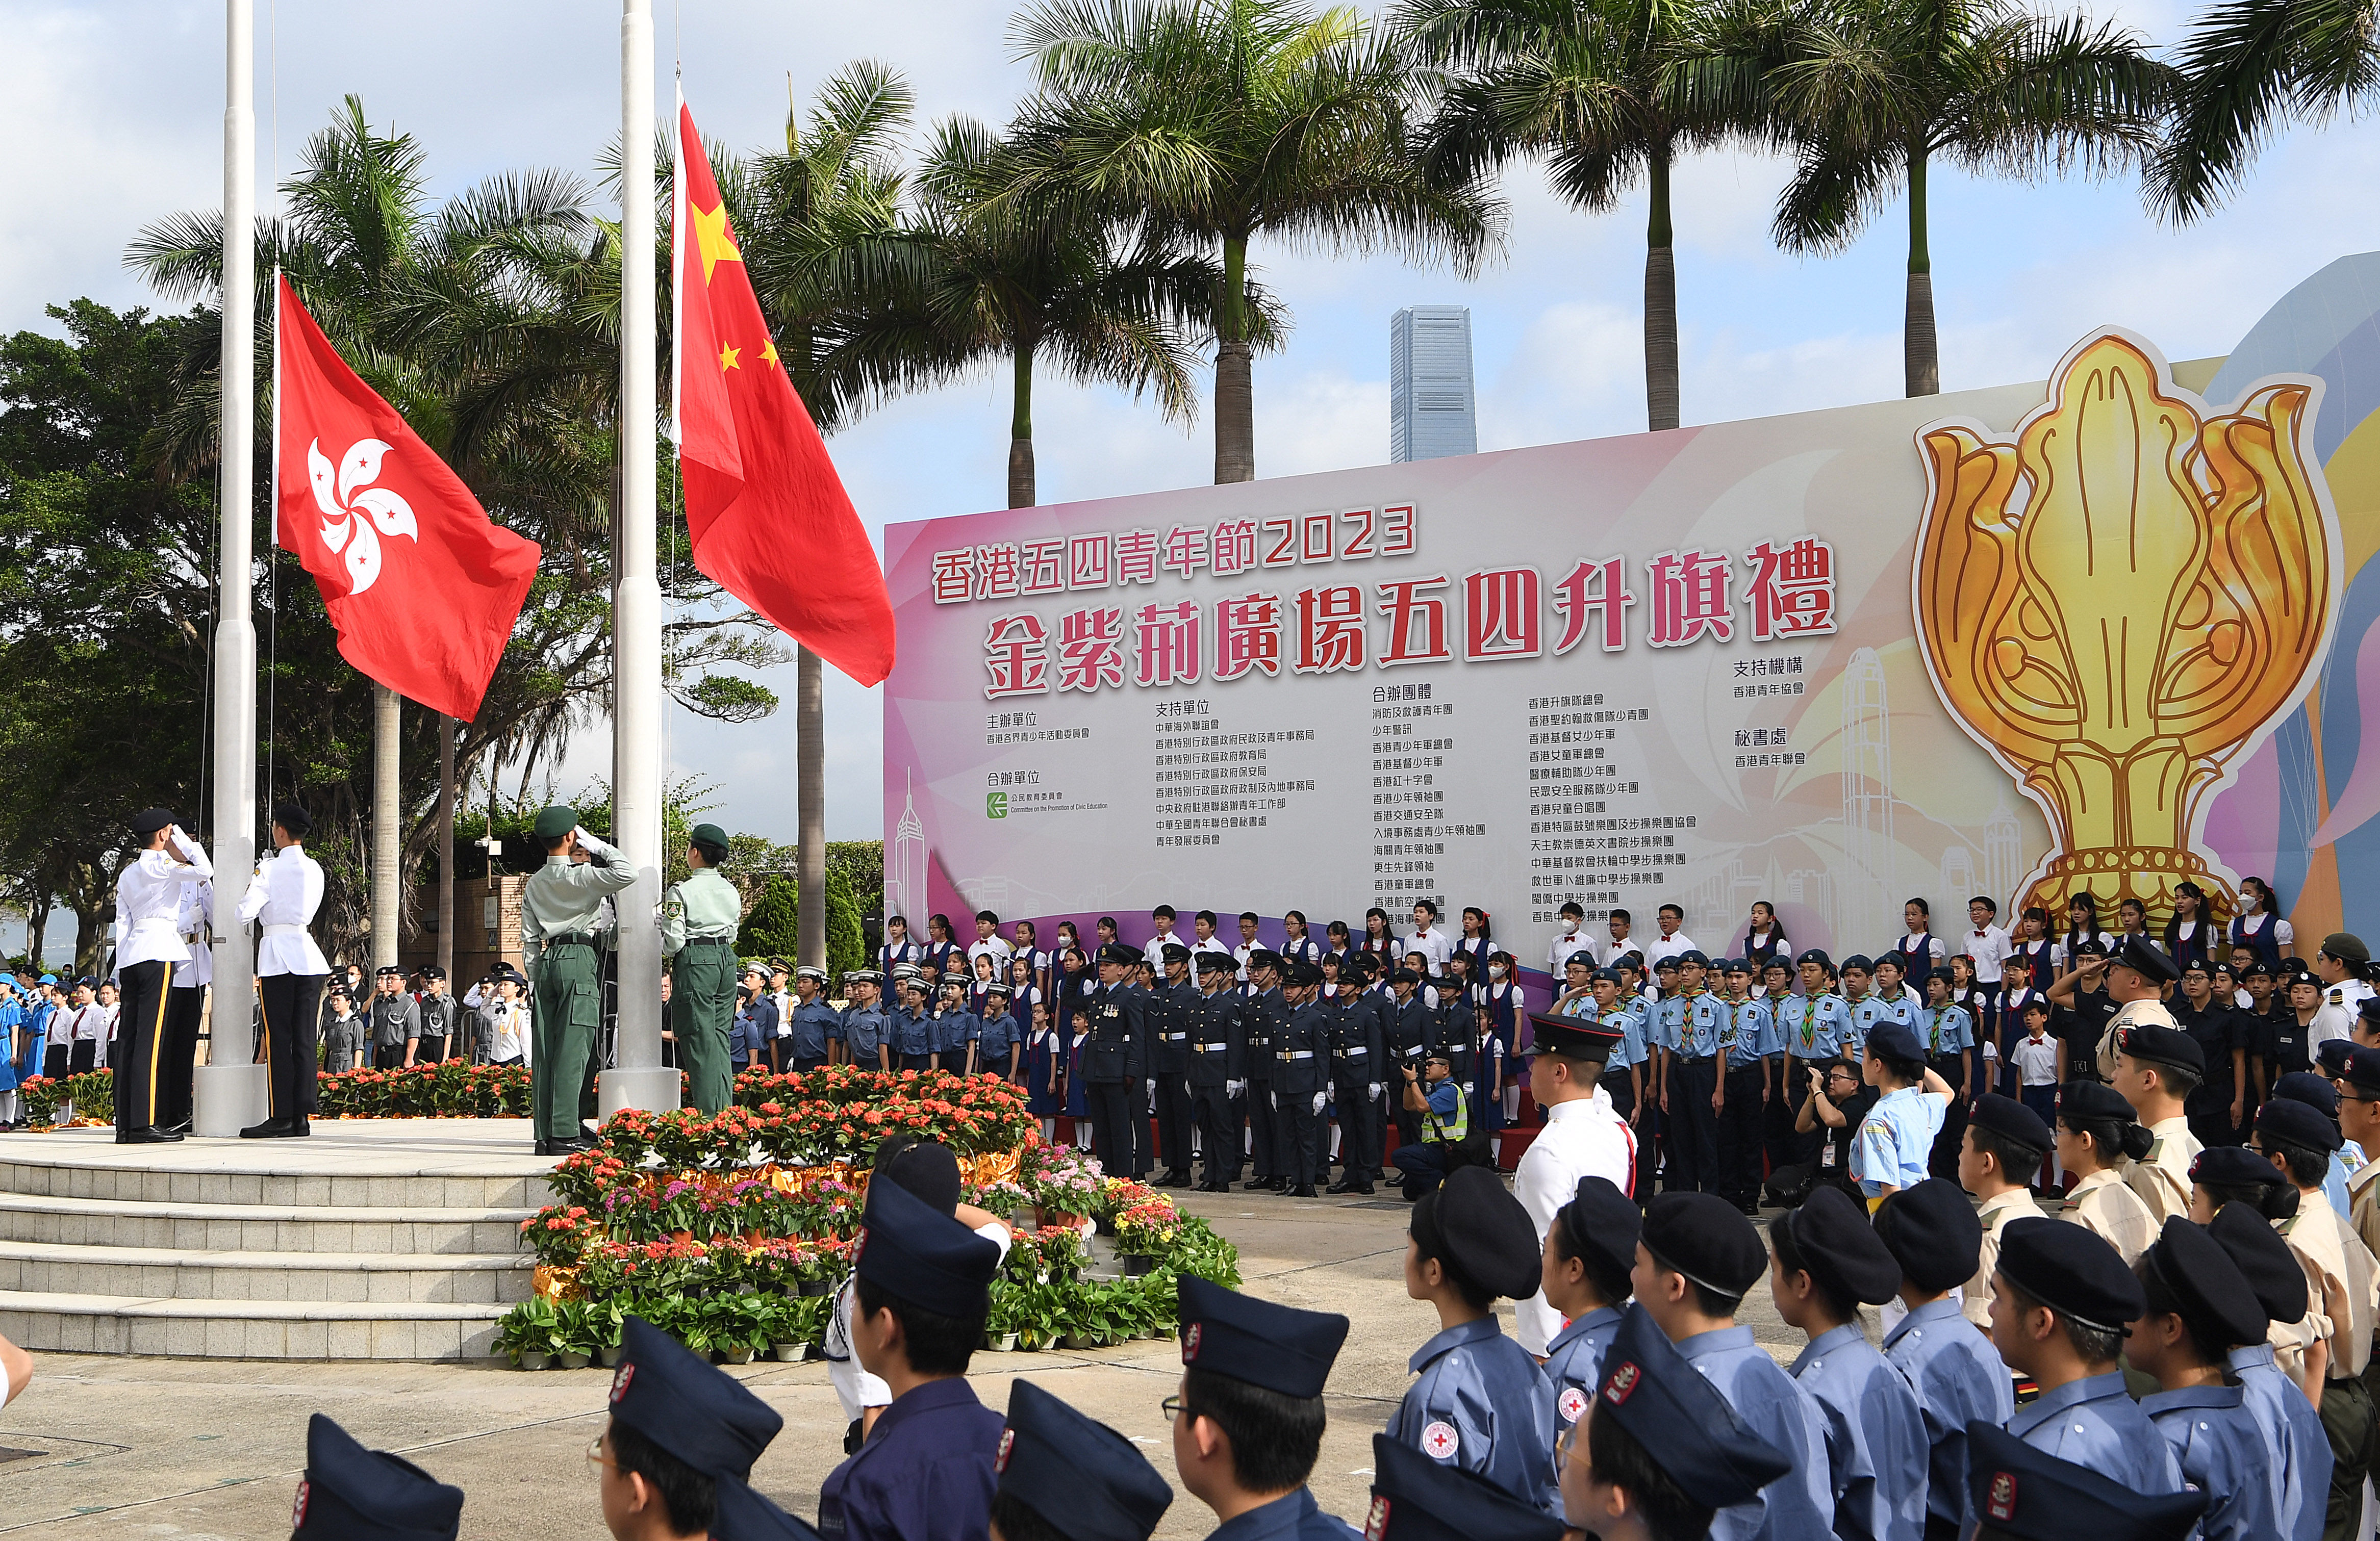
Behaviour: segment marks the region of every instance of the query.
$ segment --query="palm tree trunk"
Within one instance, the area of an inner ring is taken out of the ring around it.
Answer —
[[[1927,239],[1926,188],[1927,160],[1924,151],[1915,151],[1909,156],[1909,202],[1910,234],[1904,341],[1905,395],[1912,398],[1939,393],[1938,352]]]
[[[1645,279],[1644,338],[1648,427],[1656,431],[1677,428],[1681,419],[1675,275],[1670,202],[1670,160],[1666,145],[1656,148],[1648,160],[1650,203]]]
[[[1219,484],[1254,479],[1251,348],[1245,337],[1244,307],[1246,241],[1245,237],[1226,237],[1223,244],[1225,274],[1217,311],[1218,355],[1216,367],[1215,431],[1215,482]]]
[[[1013,350],[1014,394],[1011,446],[1008,471],[1008,507],[1031,507],[1038,502],[1031,414],[1032,377],[1034,345],[1030,339],[1020,338]]]
[[[797,838],[798,964],[823,968],[827,965],[825,883],[822,678],[820,656],[803,647],[797,653]]]

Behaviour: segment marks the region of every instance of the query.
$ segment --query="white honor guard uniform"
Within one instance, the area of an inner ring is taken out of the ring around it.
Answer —
[[[1512,1189],[1536,1227],[1541,1245],[1559,1211],[1576,1196],[1580,1180],[1590,1176],[1605,1178],[1622,1195],[1633,1193],[1635,1135],[1617,1113],[1609,1096],[1597,1085],[1589,1097],[1551,1104],[1546,1109],[1547,1121],[1520,1159]],[[1589,1019],[1560,1018],[1532,1013],[1536,1053],[1560,1043],[1600,1045],[1608,1054],[1622,1035]],[[1516,1302],[1516,1339],[1533,1356],[1545,1357],[1551,1341],[1563,1328],[1563,1317],[1538,1293]]]
[[[174,965],[169,984],[163,1054],[157,1086],[158,1120],[168,1130],[187,1133],[192,1115],[192,1078],[198,1036],[212,979],[212,920],[213,903],[211,860],[191,842],[188,846],[196,866],[204,867],[206,874],[183,880],[176,912],[176,928],[188,957]]]
[[[257,950],[262,1046],[270,1073],[267,1122],[242,1131],[243,1137],[285,1137],[308,1134],[308,1117],[315,1107],[316,1038],[321,992],[331,967],[308,929],[324,892],[322,868],[297,843],[310,828],[310,819],[296,805],[284,805],[274,810],[274,827],[290,838],[273,857],[261,863],[237,908],[239,921],[262,923]]]
[[[117,968],[120,983],[120,1044],[115,1061],[115,1117],[117,1143],[145,1143],[181,1137],[159,1127],[175,1121],[161,1117],[160,1081],[164,1063],[170,971],[190,956],[178,925],[184,882],[212,875],[204,851],[179,832],[169,811],[158,807],[139,815],[131,827],[136,842],[143,846],[160,831],[169,831],[163,849],[144,849],[120,871],[116,883]]]

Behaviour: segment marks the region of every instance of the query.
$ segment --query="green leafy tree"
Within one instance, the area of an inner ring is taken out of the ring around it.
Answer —
[[[794,956],[798,947],[798,902],[796,886],[791,876],[780,873],[770,876],[758,900],[747,912],[736,938],[737,953],[744,957]]]
[[[1293,0],[1041,0],[1020,15],[1011,31],[1019,55],[1032,62],[1038,88],[1020,109],[1011,140],[1023,171],[1012,198],[1079,191],[1118,215],[1220,246],[1221,275],[1210,309],[1216,343],[1215,481],[1245,481],[1255,476],[1251,363],[1260,335],[1248,293],[1250,245],[1259,238],[1341,254],[1387,250],[1470,273],[1497,243],[1503,208],[1476,179],[1427,176],[1408,111],[1418,85],[1405,55],[1350,7],[1318,9]]]
[[[2368,4],[2342,4],[2338,0],[2218,0],[2197,16],[2178,52],[2180,76],[2167,138],[2155,154],[2149,180],[2150,200],[2161,212],[2181,224],[2200,219],[2237,189],[2256,152],[2290,119],[2324,123],[2341,111],[2367,110],[2380,102],[2380,13]]]

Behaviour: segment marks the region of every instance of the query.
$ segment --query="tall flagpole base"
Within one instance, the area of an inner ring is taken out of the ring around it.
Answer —
[[[237,1138],[242,1129],[264,1122],[268,1116],[270,1097],[269,1067],[264,1064],[196,1065],[193,1074],[193,1135],[203,1137]]]
[[[599,1074],[599,1118],[605,1121],[625,1108],[654,1112],[674,1110],[681,1105],[682,1073],[674,1067],[646,1066],[608,1068]]]

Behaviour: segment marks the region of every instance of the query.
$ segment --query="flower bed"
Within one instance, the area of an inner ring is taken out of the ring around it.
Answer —
[[[369,1068],[317,1074],[319,1118],[527,1118],[529,1114],[529,1071],[522,1065],[499,1066],[449,1061],[384,1071]],[[49,1126],[60,1101],[72,1100],[76,1115],[74,1126],[113,1122],[113,1072],[100,1069],[64,1078],[30,1077],[20,1085],[28,1122],[35,1132]]]
[[[25,1078],[18,1085],[29,1132],[40,1132],[52,1127],[79,1127],[113,1124],[113,1072],[103,1068],[56,1078],[37,1075]],[[54,1124],[59,1104],[72,1102],[74,1117],[68,1124]]]
[[[838,1067],[798,1076],[748,1073],[737,1082],[737,1105],[708,1119],[695,1110],[618,1113],[602,1127],[597,1147],[559,1162],[551,1179],[556,1201],[522,1224],[523,1244],[537,1253],[537,1298],[514,1308],[500,1326],[497,1348],[523,1365],[584,1362],[616,1348],[621,1318],[633,1312],[699,1349],[735,1358],[773,1352],[795,1359],[823,1341],[830,1292],[846,1272],[876,1145],[897,1134],[941,1141],[959,1157],[967,1202],[1009,1218],[1014,1238],[993,1292],[987,1338],[1027,1350],[1172,1331],[1179,1272],[1238,1283],[1236,1251],[1201,1221],[1145,1185],[1104,1178],[1088,1156],[1043,1146],[1015,1088],[995,1079],[933,1073],[890,1074]],[[1085,1279],[1088,1221],[1115,1229],[1149,1260],[1145,1277]]]

